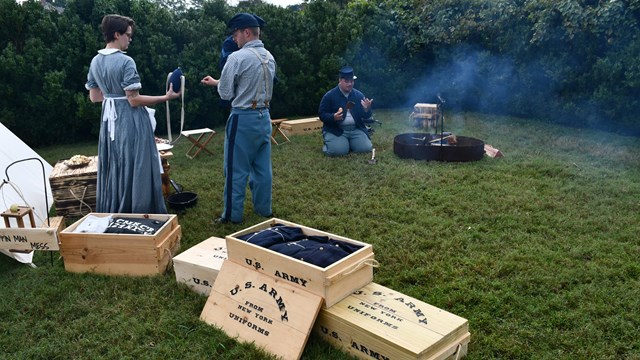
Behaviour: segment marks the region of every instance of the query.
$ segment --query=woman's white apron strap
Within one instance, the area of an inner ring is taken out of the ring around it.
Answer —
[[[121,97],[105,97],[103,101],[103,115],[102,120],[107,123],[108,131],[112,142],[115,138],[115,122],[117,118],[117,114],[115,106],[115,100],[125,100],[128,98],[125,96]]]

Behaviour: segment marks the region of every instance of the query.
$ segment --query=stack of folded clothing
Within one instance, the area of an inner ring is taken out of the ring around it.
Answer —
[[[110,216],[102,217],[89,214],[77,227],[73,232],[88,233],[118,233],[127,234],[152,235],[156,233],[167,221],[145,218],[119,217]]]
[[[114,217],[105,232],[106,233],[120,233],[129,234],[152,235],[156,233],[166,222],[166,221],[148,218],[138,218],[118,217]]]
[[[326,236],[310,236],[303,233],[301,228],[279,224],[275,224],[275,226],[252,233],[240,236],[239,239],[244,240],[248,242],[297,259],[320,267],[326,267],[334,263],[360,249],[362,246],[338,240],[332,239]]]

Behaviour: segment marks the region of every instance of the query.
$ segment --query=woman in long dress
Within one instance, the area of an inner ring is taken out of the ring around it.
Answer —
[[[135,23],[131,18],[118,15],[108,15],[103,18],[101,27],[107,45],[91,61],[86,84],[91,102],[102,102],[102,114],[98,153],[97,203],[96,211],[103,213],[131,213],[148,214],[167,213],[162,191],[161,169],[159,155],[155,142],[154,131],[149,113],[145,107],[174,99],[180,96],[171,87],[164,96],[139,95],[139,91],[142,87],[134,60],[125,54],[132,39]]]

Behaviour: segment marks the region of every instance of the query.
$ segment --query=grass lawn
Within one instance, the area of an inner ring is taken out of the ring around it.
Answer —
[[[368,165],[369,154],[353,154],[340,158],[326,158],[321,152],[321,134],[291,137],[291,142],[272,147],[275,217],[372,244],[380,267],[375,270],[373,281],[468,319],[472,338],[467,359],[640,359],[640,139],[601,132],[552,125],[524,119],[467,113],[447,114],[444,130],[481,139],[504,152],[505,157],[465,163],[442,163],[400,159],[393,153],[393,137],[411,131],[407,111],[377,111],[377,119],[383,122],[372,138],[379,163]],[[264,359],[270,356],[249,344],[239,343],[198,319],[207,299],[176,283],[174,273],[145,278],[113,277],[65,272],[59,253],[37,252],[33,259],[38,268],[31,268],[0,255],[0,359]],[[243,225],[212,225],[222,208],[222,149],[224,129],[220,127],[210,146],[216,156],[202,154],[192,161],[184,156],[189,143],[181,138],[170,161],[172,179],[199,195],[198,205],[178,216],[183,232],[181,252],[211,236],[221,237],[265,220],[254,214],[248,200]],[[97,143],[36,149],[51,164],[76,154],[97,155]],[[301,358],[305,359],[347,359],[351,358],[312,335]]]

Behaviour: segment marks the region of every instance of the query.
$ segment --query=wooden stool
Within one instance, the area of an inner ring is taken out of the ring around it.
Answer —
[[[216,132],[213,129],[205,128],[192,130],[182,131],[182,135],[186,137],[192,144],[186,154],[187,158],[193,159],[203,150],[213,156],[213,153],[206,148],[207,145],[211,140],[213,136]]]
[[[19,229],[25,227],[24,221],[24,217],[28,215],[32,228],[35,228],[35,222],[32,209],[28,207],[19,207],[17,212],[12,212],[9,210],[7,210],[0,215],[3,217],[5,226],[7,228],[11,228],[10,218],[15,218]]]
[[[286,119],[272,119],[271,121],[272,127],[271,142],[276,145],[280,145],[279,144],[275,138],[276,135],[279,134],[285,139],[282,143],[287,142],[291,141],[290,140],[282,130],[280,126],[282,122],[288,120]]]

